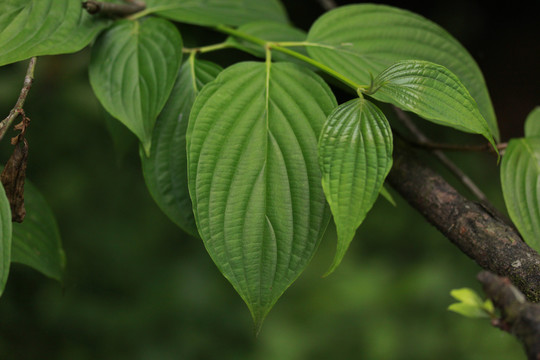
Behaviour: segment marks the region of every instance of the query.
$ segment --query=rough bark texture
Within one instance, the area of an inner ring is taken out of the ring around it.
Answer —
[[[501,318],[495,321],[494,325],[516,336],[523,344],[529,360],[540,360],[540,305],[527,302],[524,296],[510,282],[508,278],[497,276],[489,272],[485,271],[478,274],[478,279],[482,282],[485,293],[493,302],[496,307],[501,310]]]
[[[540,255],[525,243],[515,229],[507,224],[484,206],[469,200],[460,194],[440,175],[419,161],[410,150],[398,144],[394,156],[394,165],[387,179],[392,187],[396,190],[434,226],[463,252],[484,269],[499,275],[508,277],[518,289],[520,289],[530,302],[540,303]]]

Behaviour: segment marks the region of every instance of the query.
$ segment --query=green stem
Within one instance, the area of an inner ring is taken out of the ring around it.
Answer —
[[[231,35],[235,36],[261,46],[264,47],[267,45],[267,41],[240,31],[231,27],[223,25],[219,25],[215,27],[218,31]]]
[[[232,47],[229,43],[225,42],[221,42],[223,43],[219,43],[211,45],[195,48],[184,48],[181,50],[185,53],[191,53],[189,54],[196,53],[206,53],[219,50],[230,48]]]
[[[278,51],[282,53],[287,54],[305,62],[325,72],[329,75],[344,83],[346,85],[350,87],[355,91],[365,86],[356,83],[342,74],[319,62],[311,58],[300,53],[290,49],[282,46],[278,43],[269,43],[269,47],[274,50]]]
[[[294,50],[287,48],[287,46],[308,46],[309,43],[303,42],[285,42],[281,43],[275,42],[269,42],[262,39],[223,25],[215,27],[218,31],[243,39],[250,42],[288,55],[305,62],[321,70],[340,81],[359,93],[361,93],[360,89],[368,88],[367,87],[356,83],[342,74],[319,62]]]

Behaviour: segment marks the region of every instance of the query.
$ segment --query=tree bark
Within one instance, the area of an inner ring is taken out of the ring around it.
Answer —
[[[525,243],[515,229],[486,207],[469,200],[460,194],[443,177],[421,162],[405,144],[396,144],[396,150],[394,154],[394,165],[387,179],[391,186],[411,205],[417,210],[446,237],[464,253],[476,262],[481,267],[498,275],[508,277],[518,289],[520,289],[530,302],[540,303],[540,255]]]
[[[498,327],[512,334],[522,342],[529,360],[540,360],[540,304],[534,304],[526,301],[524,296],[513,286],[507,278],[497,276],[487,271],[483,271],[477,276],[483,285],[484,291],[493,302],[496,307],[501,310],[501,318],[493,321],[493,325]]]

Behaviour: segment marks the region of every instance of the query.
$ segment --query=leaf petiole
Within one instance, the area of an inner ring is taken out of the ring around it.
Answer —
[[[287,47],[298,46],[310,46],[311,44],[307,42],[270,42],[224,25],[216,26],[216,30],[242,39],[261,46],[271,50],[275,50],[288,55],[305,62],[321,70],[358,92],[367,86],[360,85],[342,74],[323,64],[315,60],[296,51],[290,49]]]
[[[221,42],[223,43],[219,43],[200,47],[194,48],[184,48],[181,50],[185,53],[193,54],[196,53],[201,53],[201,54],[225,49],[233,47],[228,43],[226,42]]]

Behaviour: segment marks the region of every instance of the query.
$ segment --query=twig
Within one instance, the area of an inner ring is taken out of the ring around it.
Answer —
[[[492,145],[488,143],[479,145],[472,145],[450,144],[446,144],[438,143],[430,141],[409,141],[410,144],[416,147],[422,148],[430,150],[452,151],[475,152],[489,152],[496,155]],[[499,151],[503,151],[507,147],[508,143],[500,143],[496,145]]]
[[[25,102],[27,96],[32,85],[34,78],[34,71],[37,58],[32,56],[29,63],[23,85],[18,99],[14,107],[10,112],[8,116],[0,122],[0,141],[2,140],[7,130],[12,124],[18,116],[18,115],[23,113],[23,106]]]
[[[478,199],[487,203],[487,197],[469,177],[456,165],[440,150],[432,150],[433,155],[453,173],[455,177],[463,183],[471,192]],[[430,144],[432,143],[416,126],[405,112],[397,107],[393,107],[399,119],[407,128],[420,144]]]
[[[318,1],[323,8],[327,11],[331,10],[337,7],[337,4],[332,0],[318,0]]]
[[[498,276],[486,271],[482,271],[478,276],[478,280],[482,283],[485,293],[493,302],[496,307],[501,310],[501,318],[493,321],[493,325],[516,336],[524,346],[529,360],[536,360],[540,359],[540,305],[528,302],[523,294],[516,288],[512,284],[508,278]]]
[[[126,17],[146,9],[146,5],[144,2],[136,0],[125,0],[125,3],[120,4],[104,2],[92,0],[89,0],[82,3],[82,7],[87,10],[88,13],[93,14],[100,14],[111,17]]]

